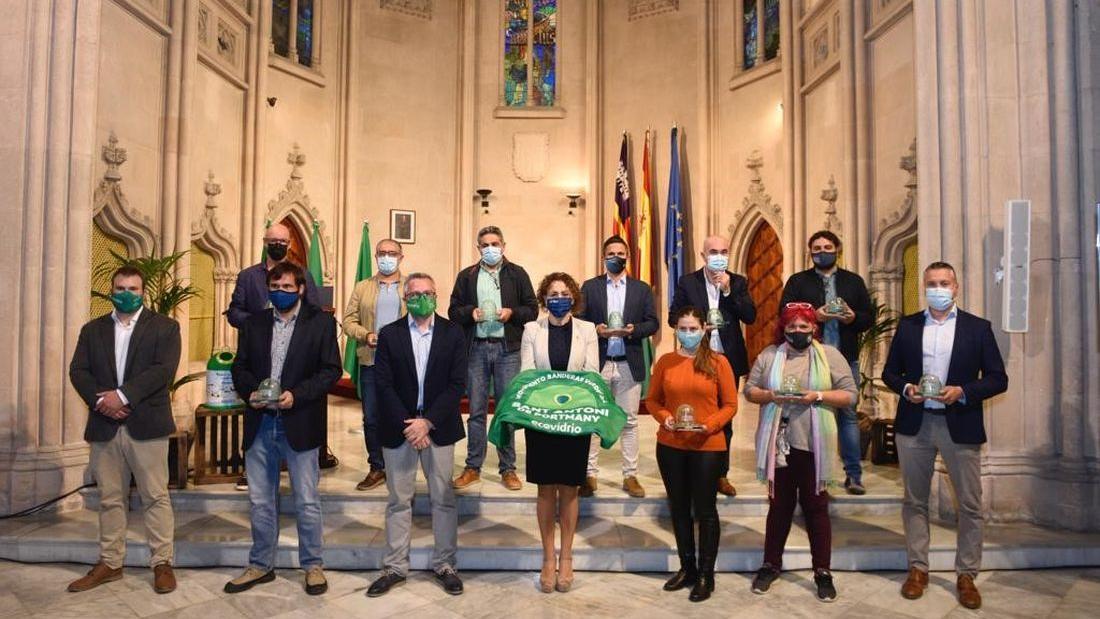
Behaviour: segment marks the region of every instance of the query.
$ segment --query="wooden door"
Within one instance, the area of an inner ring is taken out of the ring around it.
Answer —
[[[781,244],[773,228],[766,222],[762,222],[753,235],[747,253],[744,271],[747,276],[750,294],[755,304],[757,312],[755,322],[746,327],[746,342],[750,367],[761,350],[774,343],[778,320],[779,308],[783,287],[783,256]]]
[[[306,270],[307,267],[308,245],[303,233],[294,222],[288,216],[278,223],[280,223],[288,228],[290,232],[290,244],[288,250],[288,259]]]

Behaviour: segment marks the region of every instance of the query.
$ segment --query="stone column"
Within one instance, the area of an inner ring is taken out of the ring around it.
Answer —
[[[917,48],[918,154],[922,190],[918,193],[920,254],[922,265],[941,258],[955,264],[961,280],[960,307],[991,320],[1010,375],[1010,392],[986,403],[986,426],[990,438],[983,457],[985,504],[992,519],[1022,519],[1075,528],[1098,528],[1095,512],[1100,506],[1100,468],[1094,458],[1083,458],[1082,446],[1095,443],[1099,430],[1084,404],[1084,377],[1095,377],[1100,364],[1094,343],[1085,346],[1082,319],[1096,299],[1097,283],[1082,276],[1081,206],[1078,202],[1080,137],[1076,120],[1080,50],[1073,47],[1075,26],[1086,10],[1071,3],[1003,3],[990,0],[914,3]],[[994,278],[1002,254],[1004,202],[1015,197],[1031,200],[1030,330],[1022,335],[1000,331],[1002,287]],[[943,515],[951,511],[950,501],[940,501]]]
[[[9,122],[26,130],[22,148],[4,152],[4,168],[17,171],[11,181],[23,199],[0,205],[0,216],[16,225],[11,241],[19,247],[12,262],[18,283],[10,287],[14,297],[0,309],[0,320],[19,331],[0,363],[0,375],[6,384],[0,411],[0,513],[26,508],[81,485],[88,452],[82,435],[87,409],[68,384],[67,367],[80,330],[88,314],[92,181],[100,9],[100,4],[54,0],[28,4],[27,29],[22,35],[27,71],[9,92],[21,103],[22,114]]]

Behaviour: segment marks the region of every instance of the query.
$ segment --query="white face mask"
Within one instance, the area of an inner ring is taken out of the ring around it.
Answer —
[[[494,266],[500,263],[503,255],[503,250],[501,247],[493,246],[487,246],[481,249],[482,261],[489,266]]]
[[[951,307],[954,300],[953,292],[948,288],[930,287],[925,290],[926,299],[930,308],[937,311],[944,311]]]
[[[378,257],[377,260],[378,268],[380,273],[387,276],[393,274],[397,269],[399,261],[398,257],[382,255]]]
[[[728,256],[720,254],[710,254],[707,258],[707,267],[711,270],[717,272],[725,271],[728,268],[729,260]]]

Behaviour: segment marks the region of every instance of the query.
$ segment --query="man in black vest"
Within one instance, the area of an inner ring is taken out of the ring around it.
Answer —
[[[448,318],[464,328],[468,347],[469,371],[466,384],[469,402],[467,457],[463,473],[453,481],[456,489],[464,488],[478,481],[487,450],[487,414],[489,385],[491,378],[496,399],[500,398],[520,367],[520,346],[524,325],[538,317],[538,307],[531,281],[525,270],[504,257],[505,244],[503,234],[497,226],[486,226],[478,232],[477,245],[480,256],[479,262],[459,272],[449,301]],[[523,485],[515,471],[515,449],[511,446],[497,449],[502,484],[510,490],[519,490]]]
[[[266,273],[272,310],[249,316],[241,329],[237,357],[231,369],[236,391],[250,404],[245,413],[243,444],[246,466],[250,474],[249,494],[252,543],[247,570],[224,586],[226,593],[237,593],[275,579],[274,564],[279,535],[278,502],[281,460],[286,460],[295,505],[299,543],[299,563],[305,574],[305,591],[312,596],[326,592],[328,586],[322,570],[322,524],[318,452],[326,429],[318,421],[329,390],[343,373],[337,342],[335,318],[304,301],[307,275],[297,264],[282,261]],[[277,382],[276,401],[265,401],[261,385],[267,378]]]
[[[675,329],[673,318],[682,307],[693,306],[707,315],[711,349],[725,355],[734,373],[737,385],[749,372],[747,353],[741,324],[753,324],[756,317],[755,305],[749,293],[747,279],[728,270],[729,264],[729,242],[721,236],[710,236],[704,240],[701,256],[705,265],[697,271],[683,275],[676,284],[674,297],[669,313],[669,325]],[[729,461],[727,457],[722,468],[717,491],[728,496],[736,496],[736,490],[727,478]],[[723,428],[728,450],[732,450],[732,421]]]
[[[807,302],[815,307],[824,343],[838,348],[850,365],[857,388],[860,384],[858,335],[871,326],[873,318],[871,300],[863,279],[856,273],[837,267],[837,258],[842,246],[840,240],[832,231],[823,230],[813,233],[808,242],[814,267],[790,276],[784,288],[780,308],[791,302]],[[849,493],[857,495],[866,494],[862,482],[860,432],[856,410],[852,408],[837,410],[837,419],[840,451],[846,474],[845,487]],[[840,305],[837,311],[830,310],[830,301]]]

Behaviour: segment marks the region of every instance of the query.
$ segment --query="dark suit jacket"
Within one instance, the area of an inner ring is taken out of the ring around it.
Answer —
[[[428,435],[436,445],[444,446],[454,444],[465,437],[459,406],[460,400],[465,391],[467,369],[467,353],[462,328],[436,314],[434,321],[434,328],[425,376],[423,416],[435,426]],[[374,369],[379,408],[379,435],[381,443],[389,449],[400,447],[406,440],[403,433],[406,426],[404,420],[416,418],[419,386],[407,313],[400,319],[382,328],[378,335]]]
[[[634,324],[634,331],[632,335],[624,339],[627,360],[634,380],[639,383],[644,380],[646,371],[643,348],[643,340],[656,333],[659,327],[659,320],[656,312],[652,289],[647,283],[627,276],[623,316],[624,324]],[[586,280],[581,289],[584,299],[584,310],[576,316],[595,324],[606,324],[608,311],[607,276],[603,275]],[[598,338],[600,368],[606,363],[608,339]]]
[[[530,278],[523,268],[505,259],[500,268],[500,288],[502,307],[513,309],[513,315],[504,325],[507,352],[519,351],[523,329],[526,323],[538,318],[538,305]],[[459,271],[449,302],[448,318],[464,328],[468,345],[476,334],[476,323],[473,318],[473,310],[478,307],[477,290],[477,279],[481,262]]]
[[[983,420],[983,401],[1007,390],[1008,380],[1003,361],[989,321],[959,310],[957,314],[951,358],[945,384],[963,387],[965,399],[947,407],[944,412],[952,440],[961,444],[981,444],[987,441]],[[925,413],[924,405],[913,403],[903,396],[906,383],[919,384],[923,371],[923,333],[925,321],[924,311],[906,316],[900,320],[892,341],[881,378],[890,389],[902,396],[899,401],[894,430],[905,435],[917,435]]]
[[[850,364],[858,358],[858,336],[872,325],[872,306],[870,297],[862,277],[853,272],[837,268],[835,278],[837,295],[845,301],[856,315],[854,321],[848,325],[838,322],[840,340],[838,348]],[[790,302],[807,302],[818,308],[825,304],[825,287],[822,278],[814,268],[793,274],[788,280],[783,291],[780,308]]]
[[[295,400],[291,408],[281,412],[288,444],[297,452],[317,448],[321,445],[327,428],[322,427],[321,416],[328,391],[340,378],[343,371],[336,338],[336,323],[334,317],[302,302],[279,380],[282,389],[291,391]],[[271,349],[274,319],[272,310],[251,315],[245,322],[240,332],[237,355],[232,367],[232,374],[236,391],[246,402],[262,381],[271,375]],[[265,411],[247,406],[245,416],[243,449],[247,450],[254,439]]]
[[[238,275],[228,309],[224,312],[231,326],[240,329],[249,316],[269,309],[269,302],[267,280],[267,270],[266,261],[243,269]],[[305,300],[309,305],[320,306],[320,296],[312,277],[307,275],[306,280]]]
[[[719,330],[719,336],[726,356],[738,380],[749,373],[746,347],[740,323],[751,324],[755,321],[756,315],[755,305],[749,293],[747,279],[740,275],[727,271],[730,277],[730,295],[719,297],[719,308],[727,324]],[[709,305],[704,269],[700,269],[684,275],[678,280],[669,314],[669,325],[675,328],[674,316],[682,307],[689,306],[697,308],[706,316]]]
[[[175,320],[144,308],[139,315],[128,347],[123,380],[120,387],[115,364],[114,322],[110,313],[86,323],[81,330],[70,366],[69,374],[72,385],[89,408],[89,416],[84,435],[86,442],[101,442],[113,439],[120,425],[125,425],[133,439],[144,440],[165,437],[176,431],[167,387],[175,378],[181,352],[180,326]],[[119,388],[129,401],[130,415],[122,421],[116,421],[95,411],[96,393]]]

